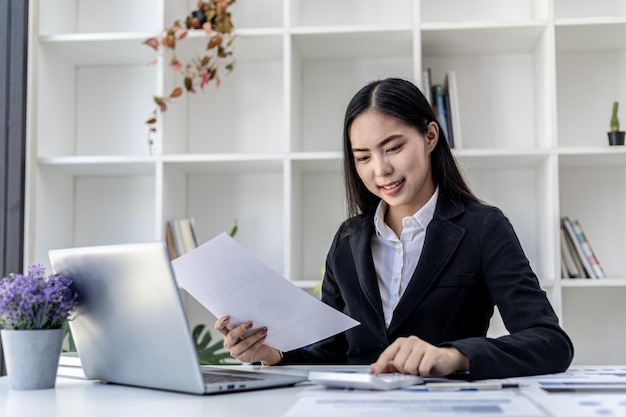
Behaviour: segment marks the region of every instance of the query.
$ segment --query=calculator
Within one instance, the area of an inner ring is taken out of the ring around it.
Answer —
[[[397,373],[385,373],[377,375],[364,371],[340,371],[335,370],[331,371],[310,371],[307,378],[313,383],[333,388],[376,390],[389,390],[402,388],[415,385],[419,385],[424,383],[423,378],[419,376]]]

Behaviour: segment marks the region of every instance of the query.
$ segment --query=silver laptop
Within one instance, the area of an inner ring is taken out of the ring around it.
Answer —
[[[75,319],[69,322],[86,378],[114,383],[198,394],[220,393],[291,385],[306,380],[306,376],[241,370],[235,365],[231,367],[200,367],[178,289],[164,244],[159,242],[50,250],[49,257],[54,271],[72,279],[79,294],[79,302]]]

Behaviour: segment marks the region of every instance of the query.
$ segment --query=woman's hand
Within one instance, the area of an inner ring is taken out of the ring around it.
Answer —
[[[469,360],[455,348],[451,347],[436,347],[426,342],[415,336],[401,337],[397,339],[383,351],[376,362],[371,365],[371,371],[376,374],[395,372],[425,376],[444,376],[459,371],[469,371]]]
[[[230,353],[232,357],[243,362],[261,362],[265,365],[274,365],[281,362],[282,357],[279,351],[264,344],[267,334],[267,328],[258,329],[247,336],[243,336],[252,329],[253,323],[248,321],[230,330],[227,326],[230,320],[230,316],[223,316],[215,322],[215,329],[223,335],[224,339],[224,346]]]

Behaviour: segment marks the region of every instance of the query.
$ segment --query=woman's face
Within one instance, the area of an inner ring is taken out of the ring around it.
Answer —
[[[368,110],[355,118],[349,130],[351,146],[357,173],[369,191],[379,197],[389,205],[389,211],[404,217],[413,215],[428,201],[434,192],[435,188],[431,173],[430,155],[438,141],[438,127],[436,123],[430,123],[428,132],[424,136],[413,127],[406,124],[400,120],[383,114],[375,110]]]

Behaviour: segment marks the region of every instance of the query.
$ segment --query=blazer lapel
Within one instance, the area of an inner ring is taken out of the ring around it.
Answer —
[[[440,197],[437,210],[427,229],[424,247],[417,266],[409,283],[400,301],[394,311],[388,332],[392,333],[410,314],[421,302],[429,288],[435,281],[445,266],[450,260],[465,234],[466,230],[447,220],[451,217],[458,214],[464,210],[461,204],[447,203]]]
[[[372,256],[370,242],[371,237],[374,232],[373,216],[366,215],[361,224],[350,236],[350,240],[355,267],[361,289],[372,307],[377,314],[384,328],[384,314],[382,308],[382,303]]]

